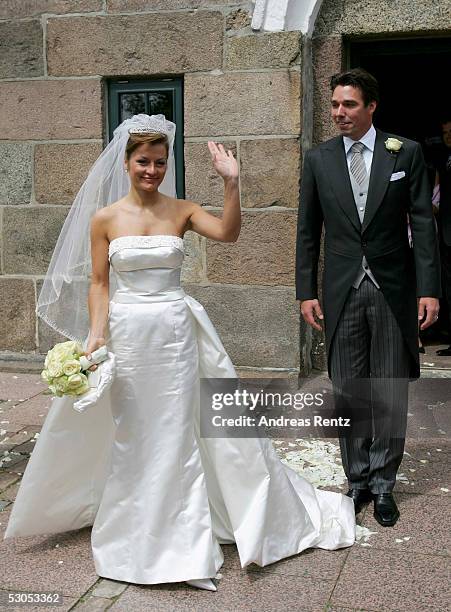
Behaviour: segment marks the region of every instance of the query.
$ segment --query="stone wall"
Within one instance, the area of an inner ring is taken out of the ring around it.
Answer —
[[[222,183],[212,170],[206,143],[211,138],[225,143],[236,152],[240,167],[240,185],[243,208],[243,231],[237,243],[230,245],[211,242],[190,233],[186,238],[187,254],[183,280],[188,290],[205,305],[236,365],[245,367],[297,369],[299,362],[299,317],[294,295],[294,254],[300,166],[299,142],[301,119],[300,36],[297,32],[253,33],[250,28],[252,3],[234,0],[3,0],[0,7],[0,321],[0,358],[20,353],[37,357],[59,338],[44,323],[35,321],[35,304],[56,240],[71,203],[88,170],[101,149],[105,130],[105,78],[114,77],[184,76],[186,196],[217,214],[222,208]]]

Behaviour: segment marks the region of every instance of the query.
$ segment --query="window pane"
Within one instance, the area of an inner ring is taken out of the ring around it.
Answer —
[[[125,93],[120,95],[120,123],[126,119],[131,117],[136,114],[145,113],[146,109],[145,102],[145,93]]]
[[[171,121],[175,120],[174,119],[173,112],[173,100],[172,91],[153,91],[148,94],[149,106],[149,115],[160,114],[164,114],[167,119]]]

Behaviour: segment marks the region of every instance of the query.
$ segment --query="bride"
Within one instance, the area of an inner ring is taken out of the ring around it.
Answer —
[[[196,204],[175,198],[174,144],[175,126],[161,115],[137,115],[124,121],[90,172],[73,205],[61,233],[38,302],[37,313],[54,328],[71,338],[83,342],[89,328],[86,350],[88,354],[106,342],[116,357],[116,375],[112,385],[96,404],[81,414],[73,410],[73,397],[55,398],[20,485],[5,537],[55,533],[92,525],[91,543],[96,571],[103,578],[145,584],[185,581],[202,589],[217,590],[212,580],[224,561],[220,543],[236,543],[242,567],[252,563],[264,566],[312,547],[335,549],[354,544],[355,520],[352,500],[344,495],[317,489],[280,462],[269,439],[206,439],[199,435],[199,377],[236,378],[235,370],[202,306],[180,288],[180,272],[184,257],[183,234],[189,229],[216,241],[235,241],[241,229],[237,163],[231,152],[212,142],[208,144],[216,172],[223,178],[225,192],[222,218],[211,215]]]

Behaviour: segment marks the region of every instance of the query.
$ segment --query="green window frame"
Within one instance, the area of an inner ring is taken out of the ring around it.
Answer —
[[[176,124],[176,134],[174,146],[176,173],[177,198],[184,198],[184,158],[183,151],[184,147],[183,136],[183,81],[179,78],[157,80],[134,80],[120,79],[108,81],[108,138],[112,139],[114,130],[123,120],[136,113],[157,114],[161,113]]]

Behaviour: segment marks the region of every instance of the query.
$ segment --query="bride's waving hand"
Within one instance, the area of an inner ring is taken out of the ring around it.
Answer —
[[[224,207],[221,219],[206,211],[196,204],[190,202],[191,208],[187,228],[192,230],[210,239],[226,242],[235,242],[238,238],[241,226],[240,200],[239,193],[238,164],[231,151],[226,151],[223,145],[209,141],[208,146],[212,159],[213,166],[218,174],[224,181]]]

